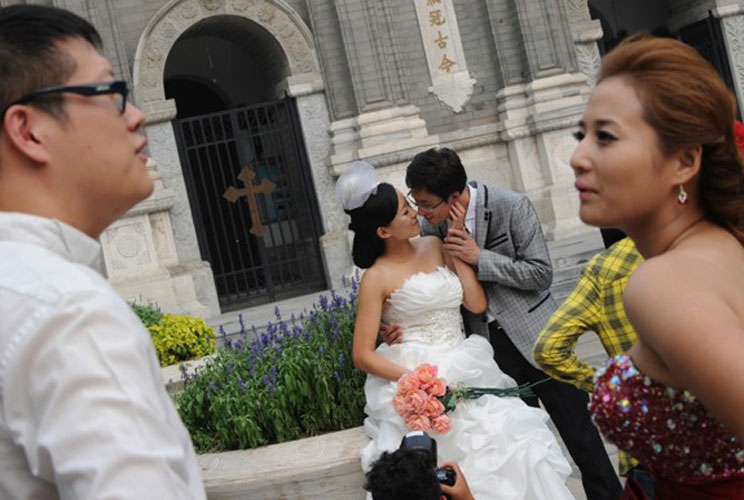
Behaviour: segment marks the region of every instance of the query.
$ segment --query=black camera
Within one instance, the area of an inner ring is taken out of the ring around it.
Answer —
[[[413,431],[406,434],[401,441],[400,449],[407,449],[419,452],[426,456],[429,463],[436,473],[437,480],[442,484],[453,486],[456,481],[456,472],[452,469],[448,467],[442,468],[437,468],[437,446],[436,441],[425,432],[421,431]]]

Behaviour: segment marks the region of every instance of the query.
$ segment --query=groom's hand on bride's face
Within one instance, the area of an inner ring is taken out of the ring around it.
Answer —
[[[467,231],[453,228],[450,228],[447,235],[444,240],[444,249],[453,257],[455,257],[471,265],[477,265],[479,257],[480,249],[474,240]]]
[[[381,324],[380,331],[380,335],[385,343],[389,345],[397,344],[402,342],[402,331],[399,325],[396,324],[394,325]]]

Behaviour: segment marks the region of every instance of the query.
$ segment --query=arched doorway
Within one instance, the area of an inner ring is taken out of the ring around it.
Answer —
[[[184,177],[202,258],[211,264],[222,311],[321,290],[326,286],[318,241],[323,230],[294,100],[285,96],[282,86],[289,74],[289,65],[283,49],[271,33],[246,17],[219,15],[206,18],[187,29],[176,41],[169,53],[165,64],[164,83],[166,97],[175,99],[178,112],[174,125]]]

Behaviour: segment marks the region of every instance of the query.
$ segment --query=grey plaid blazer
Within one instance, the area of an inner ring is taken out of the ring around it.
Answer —
[[[475,267],[477,275],[487,295],[489,311],[493,314],[512,342],[532,365],[539,368],[532,356],[532,349],[539,335],[557,307],[549,289],[553,274],[551,262],[539,220],[529,199],[523,194],[495,187],[488,187],[471,181],[471,186],[477,189],[475,239],[481,250],[478,263]],[[467,334],[478,334],[489,338],[487,314],[474,314],[463,309],[463,317]],[[421,235],[436,235],[444,239],[448,225],[447,220],[436,227],[422,219]]]

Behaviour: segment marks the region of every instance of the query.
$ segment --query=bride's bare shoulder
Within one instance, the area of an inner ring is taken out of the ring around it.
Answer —
[[[432,249],[440,249],[443,245],[442,241],[439,237],[432,235],[427,236],[422,236],[414,240],[415,244],[418,248],[427,250]]]

